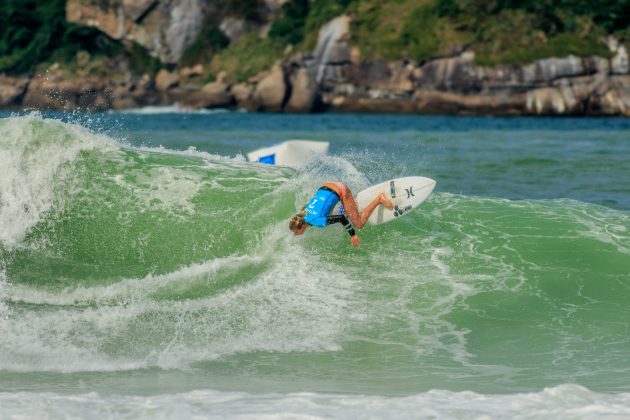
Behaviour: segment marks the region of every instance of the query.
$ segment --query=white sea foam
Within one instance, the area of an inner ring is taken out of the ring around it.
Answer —
[[[41,305],[51,305],[64,306],[75,305],[79,306],[90,305],[114,305],[134,301],[151,300],[151,296],[165,288],[179,289],[183,290],[198,283],[212,282],[216,276],[225,271],[236,271],[243,267],[261,262],[261,258],[254,256],[230,256],[184,267],[173,272],[159,275],[151,274],[139,279],[123,279],[110,284],[87,287],[82,286],[63,289],[59,291],[49,291],[45,289],[17,284],[12,286],[6,291],[7,298],[14,302]]]
[[[8,299],[8,290],[9,286],[7,282],[5,270],[0,263],[0,325],[2,325],[3,321],[8,318],[9,314],[8,307],[6,303]],[[4,328],[0,327],[0,331]]]
[[[280,232],[281,226],[271,228],[267,241],[250,256],[236,256],[187,267],[165,275],[123,280],[107,286],[83,287],[52,292],[16,285],[7,289],[7,299],[15,304],[17,309],[3,325],[3,339],[0,343],[0,370],[23,372],[42,371],[74,372],[79,371],[112,371],[153,367],[185,369],[193,363],[246,352],[263,351],[276,352],[337,351],[346,327],[352,300],[351,280],[314,256],[306,257],[303,250]],[[212,287],[220,278],[240,269],[249,270],[260,263],[266,268],[251,278],[227,288],[214,288],[212,293],[189,299],[178,298],[180,293]],[[21,309],[21,303],[40,306],[40,310]],[[284,260],[290,246],[292,258]]]
[[[255,394],[209,390],[197,390],[184,393],[145,396],[105,395],[90,393],[69,395],[45,392],[28,392],[0,393],[0,416],[8,418],[88,418],[111,419],[183,419],[196,418],[219,419],[355,419],[359,418],[390,419],[588,419],[602,418],[622,420],[630,416],[630,393],[610,394],[594,392],[577,385],[565,384],[535,392],[508,394],[481,394],[469,391],[457,392],[434,390],[419,394],[400,397],[373,395],[307,393],[271,394]]]
[[[176,105],[164,106],[148,106],[140,108],[136,108],[121,110],[109,111],[115,113],[123,113],[132,114],[149,115],[172,114],[210,114],[231,112],[229,110],[220,108],[216,109],[196,109],[177,104]]]
[[[133,177],[133,182],[127,182],[124,176],[119,175],[114,178],[117,185],[125,189],[135,198],[143,201],[148,209],[159,209],[167,211],[175,208],[190,214],[195,210],[191,201],[203,186],[202,175],[188,170],[163,166],[144,167],[138,171],[128,171],[127,176]]]
[[[0,246],[13,247],[19,244],[31,228],[36,225],[51,208],[55,199],[55,186],[64,176],[63,172],[65,165],[75,162],[81,151],[99,148],[112,148],[117,146],[109,138],[92,133],[80,126],[49,119],[43,119],[38,113],[22,117],[14,117],[0,120],[0,206]]]
[[[157,153],[180,156],[196,158],[203,160],[208,165],[217,162],[223,165],[231,162],[237,164],[244,162],[246,162],[246,160],[241,154],[234,157],[229,157],[198,150],[192,146],[184,150],[180,150],[170,149],[163,146],[152,147],[136,146],[126,145],[127,148],[138,151],[148,153]]]
[[[586,228],[585,230],[579,232],[580,236],[592,238],[602,243],[611,245],[615,247],[617,252],[630,255],[630,233],[626,227],[630,225],[630,215],[626,212],[621,212],[603,207],[599,207],[569,200],[563,200],[563,202],[571,202],[572,206],[567,206],[570,210],[570,215],[573,220]]]

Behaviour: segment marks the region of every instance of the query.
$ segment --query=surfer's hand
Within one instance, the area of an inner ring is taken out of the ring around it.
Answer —
[[[353,246],[357,248],[359,248],[360,244],[360,241],[358,235],[354,235],[352,236],[351,237],[351,241]]]

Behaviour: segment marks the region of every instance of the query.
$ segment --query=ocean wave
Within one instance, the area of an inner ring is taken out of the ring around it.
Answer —
[[[317,186],[331,178],[346,180],[355,192],[381,179],[383,167],[369,171],[369,156],[327,156],[300,170],[262,165],[191,149],[177,152],[166,148],[134,147],[77,126],[32,115],[0,121],[4,157],[0,236],[0,370],[22,372],[122,371],[144,369],[201,369],[211,373],[222,360],[237,363],[243,355],[281,368],[289,356],[301,360],[291,366],[295,377],[315,376],[313,365],[325,375],[348,378],[352,389],[362,390],[364,377],[382,377],[387,389],[477,389],[484,383],[543,385],[578,380],[596,387],[617,387],[627,367],[628,271],[630,264],[630,214],[573,199],[519,200],[435,192],[420,208],[395,222],[361,229],[362,248],[356,251],[339,225],[294,237],[287,230],[287,219],[304,204]]]
[[[505,395],[483,394],[468,391],[454,392],[435,390],[420,394],[401,397],[373,395],[312,393],[260,394],[206,390],[197,390],[184,393],[144,396],[102,395],[94,392],[69,396],[55,393],[19,392],[8,394],[0,394],[0,414],[10,417],[16,415],[30,417],[82,417],[87,412],[102,419],[183,418],[200,417],[214,419],[228,418],[249,419],[304,418],[315,419],[351,419],[368,417],[383,419],[416,418],[451,419],[455,418],[572,419],[609,418],[620,419],[630,417],[630,393],[612,394],[598,393],[577,385],[563,384],[536,392],[518,393]]]
[[[136,114],[143,115],[175,114],[212,114],[233,112],[227,109],[196,109],[179,105],[164,106],[147,106],[139,108],[111,111],[109,112],[116,113]]]

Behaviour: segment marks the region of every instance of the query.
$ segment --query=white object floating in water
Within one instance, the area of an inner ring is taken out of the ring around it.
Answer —
[[[277,145],[265,148],[258,149],[247,154],[248,161],[268,164],[289,166],[298,168],[307,166],[310,162],[314,161],[317,157],[327,155],[329,147],[329,142],[324,142],[305,140],[289,140]]]

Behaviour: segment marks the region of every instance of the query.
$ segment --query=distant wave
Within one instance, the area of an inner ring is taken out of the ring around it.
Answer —
[[[215,109],[196,109],[176,104],[175,105],[161,106],[149,106],[138,108],[118,110],[114,110],[109,112],[116,113],[137,114],[144,115],[167,114],[211,114],[232,112],[231,110],[219,108]]]
[[[136,395],[117,395],[90,393],[69,395],[46,392],[18,392],[0,395],[0,413],[12,418],[36,418],[51,412],[60,417],[73,417],[89,413],[103,419],[120,419],[171,418],[175,419],[202,418],[276,419],[280,418],[337,419],[375,418],[382,419],[418,418],[445,419],[552,419],[585,419],[606,418],[621,419],[630,417],[630,393],[602,394],[577,385],[563,384],[536,392],[508,394],[481,394],[469,391],[455,392],[436,390],[414,395],[399,397],[377,395],[308,393],[273,394],[269,393],[257,394],[208,390],[204,389],[180,393],[150,396]]]

